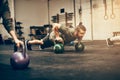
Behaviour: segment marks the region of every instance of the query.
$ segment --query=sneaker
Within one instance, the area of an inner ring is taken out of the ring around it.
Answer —
[[[113,46],[113,42],[109,39],[111,38],[107,38],[106,40],[107,44],[108,47]]]
[[[27,49],[30,50],[32,50],[31,45],[32,44],[28,44],[28,41],[30,40],[25,40],[25,44]]]
[[[39,46],[39,50],[43,50],[44,48],[44,46],[43,48],[40,44]]]

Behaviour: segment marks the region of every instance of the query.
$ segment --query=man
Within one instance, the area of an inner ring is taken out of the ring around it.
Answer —
[[[0,18],[2,18],[3,24],[8,33],[10,34],[17,45],[18,47],[22,44],[24,43],[18,39],[14,31],[13,26],[13,21],[11,17],[10,8],[9,7],[8,0],[0,0]]]
[[[53,45],[57,42],[60,42],[64,44],[68,44],[72,41],[75,43],[77,43],[81,41],[86,31],[86,29],[82,24],[80,21],[79,25],[74,28],[75,27],[71,28],[67,27],[60,25],[62,24],[55,23],[51,26],[54,26],[52,27],[52,31],[51,32],[47,34],[47,36],[40,40],[35,40],[27,41],[28,46],[27,44],[28,50],[33,50],[31,48],[31,44],[40,44],[42,49],[52,46],[55,46]]]
[[[107,45],[108,47],[113,46],[115,41],[120,41],[120,36],[113,36],[115,37],[108,38],[106,39]]]

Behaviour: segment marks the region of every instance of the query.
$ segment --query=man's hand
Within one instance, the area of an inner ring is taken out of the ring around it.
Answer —
[[[22,41],[18,39],[16,39],[15,42],[17,47],[20,47],[20,45],[24,45],[23,41]]]
[[[64,44],[64,40],[60,37],[56,37],[55,42],[59,42]]]

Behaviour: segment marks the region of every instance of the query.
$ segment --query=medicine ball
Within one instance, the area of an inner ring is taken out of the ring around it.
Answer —
[[[63,53],[64,51],[64,45],[61,43],[57,44],[55,44],[53,48],[54,52],[57,53]]]
[[[81,52],[84,51],[85,46],[84,45],[82,42],[78,42],[80,43],[75,44],[75,49],[77,52]]]

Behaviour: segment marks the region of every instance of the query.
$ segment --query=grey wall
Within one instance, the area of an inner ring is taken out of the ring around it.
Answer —
[[[48,14],[47,10],[48,12],[47,7],[47,0],[15,0],[15,13],[16,21],[20,21],[24,23],[22,25],[24,28],[24,34],[25,38],[29,39],[27,38],[29,38],[28,35],[30,32],[30,31],[29,27],[32,26],[40,26],[47,23],[48,21]]]

